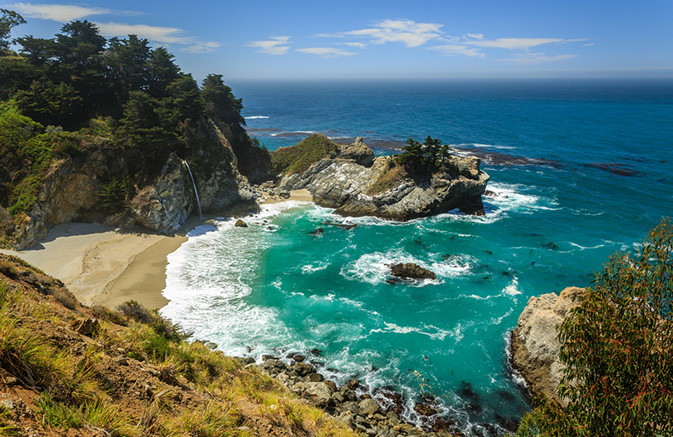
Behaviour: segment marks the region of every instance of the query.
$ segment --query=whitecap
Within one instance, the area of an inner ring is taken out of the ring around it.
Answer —
[[[470,272],[473,264],[477,262],[475,258],[467,255],[457,255],[440,262],[429,262],[415,257],[400,249],[395,249],[384,253],[380,252],[365,254],[341,268],[341,275],[347,279],[365,282],[374,285],[386,282],[390,277],[390,268],[391,264],[413,263],[432,271],[440,278],[447,278],[461,276]],[[439,280],[422,280],[409,284],[415,286],[422,286],[439,283]]]
[[[247,119],[245,120],[258,119],[268,119],[271,117],[267,116],[247,116],[243,118]]]
[[[405,334],[414,333],[428,336],[429,337],[434,340],[443,340],[448,335],[455,334],[451,331],[446,331],[434,326],[430,325],[423,328],[399,326],[393,323],[384,322],[385,328],[378,328],[370,330],[370,333],[388,333]],[[435,331],[433,332],[427,332],[429,331]]]
[[[318,271],[325,270],[329,265],[329,263],[325,262],[317,262],[319,263],[303,265],[301,268],[302,273],[307,274],[309,274]]]
[[[518,280],[516,276],[514,276],[511,283],[503,289],[503,293],[512,296],[520,295],[522,292],[517,288],[519,284]]]
[[[595,246],[589,246],[585,247],[580,245],[573,242],[569,242],[569,244],[578,248],[582,251],[585,250],[586,250],[596,249],[601,248],[606,246],[604,244],[600,244]]]

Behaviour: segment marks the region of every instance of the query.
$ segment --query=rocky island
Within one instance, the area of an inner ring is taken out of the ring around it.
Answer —
[[[400,163],[396,156],[376,157],[373,151],[359,138],[351,145],[338,146],[320,134],[315,134],[296,146],[271,153],[273,157],[294,154],[296,160],[305,160],[309,143],[322,148],[323,154],[314,154],[320,159],[304,169],[287,165],[280,167],[282,177],[278,186],[284,190],[308,189],[317,205],[336,209],[335,213],[346,216],[371,216],[396,220],[408,220],[446,212],[456,209],[468,214],[483,214],[482,197],[490,176],[479,169],[480,161],[477,157],[464,158],[454,157],[434,158],[442,163],[435,166],[435,160],[425,163],[424,168],[411,170],[410,166]]]

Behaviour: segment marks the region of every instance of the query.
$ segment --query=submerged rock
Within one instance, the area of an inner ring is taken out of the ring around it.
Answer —
[[[557,337],[557,329],[563,322],[567,316],[568,312],[579,304],[579,296],[584,292],[584,288],[570,287],[563,290],[560,295],[552,293],[530,298],[518,321],[517,327],[512,331],[512,364],[515,369],[519,370],[529,386],[530,390],[533,394],[543,394],[547,397],[555,400],[563,406],[567,405],[567,400],[561,399],[557,390],[564,370],[564,365],[560,362],[559,353],[561,345]]]
[[[437,278],[435,273],[416,264],[412,263],[401,263],[397,264],[390,265],[391,273],[394,277],[410,279],[431,279],[433,280]]]

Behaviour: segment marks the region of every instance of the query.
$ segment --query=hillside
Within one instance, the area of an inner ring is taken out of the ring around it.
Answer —
[[[255,367],[246,367],[238,360],[210,350],[200,342],[186,343],[183,335],[170,323],[134,304],[125,304],[121,312],[114,312],[101,307],[88,308],[81,306],[60,282],[15,259],[0,255],[0,435],[65,435],[64,430],[74,429],[78,432],[66,435],[202,435],[302,435],[353,435],[348,428],[291,393]]]

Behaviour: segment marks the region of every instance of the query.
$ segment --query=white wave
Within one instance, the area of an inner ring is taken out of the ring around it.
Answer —
[[[503,289],[503,293],[512,296],[520,295],[522,292],[517,288],[519,284],[518,280],[516,276],[514,276],[511,283],[506,287]]]
[[[325,270],[329,265],[329,263],[325,262],[317,262],[319,263],[305,265],[301,267],[301,271],[305,274],[309,274],[318,271]]]
[[[271,134],[272,137],[280,136],[299,135],[309,135],[317,133],[316,131],[292,131],[290,132],[279,132]]]
[[[269,116],[248,116],[244,117],[246,120],[255,119],[269,119]]]
[[[370,331],[372,333],[385,333],[389,332],[399,334],[404,334],[415,333],[427,336],[434,340],[443,340],[448,335],[452,335],[457,338],[460,334],[460,332],[456,333],[452,331],[446,331],[431,325],[423,328],[411,327],[405,327],[399,326],[393,323],[384,322],[385,328],[377,328]],[[435,331],[433,332],[427,332],[429,331]]]
[[[513,146],[493,145],[477,143],[464,143],[462,144],[458,144],[457,147],[463,147],[470,146],[480,148],[489,148],[505,150],[510,150],[515,149],[517,148]]]
[[[484,197],[487,204],[491,204],[503,211],[516,211],[525,213],[531,210],[558,210],[556,200],[530,194],[524,194],[525,191],[534,188],[518,184],[490,183],[487,188],[488,195]]]
[[[208,224],[206,225],[200,225],[189,231],[185,234],[188,237],[194,237],[207,234],[207,233],[217,231],[218,227],[212,224]]]
[[[569,244],[578,248],[582,251],[585,250],[586,250],[596,249],[601,248],[606,246],[604,244],[600,244],[595,246],[591,246],[585,247],[580,245],[573,242],[569,242]]]
[[[363,255],[359,258],[345,265],[341,270],[341,275],[350,280],[361,281],[374,285],[383,283],[390,279],[390,264],[413,263],[432,271],[439,277],[456,277],[469,273],[476,259],[470,256],[457,255],[440,262],[429,262],[415,257],[401,250],[397,249],[385,253],[377,252]],[[439,280],[424,280],[413,283],[416,287],[431,284],[437,284]]]

